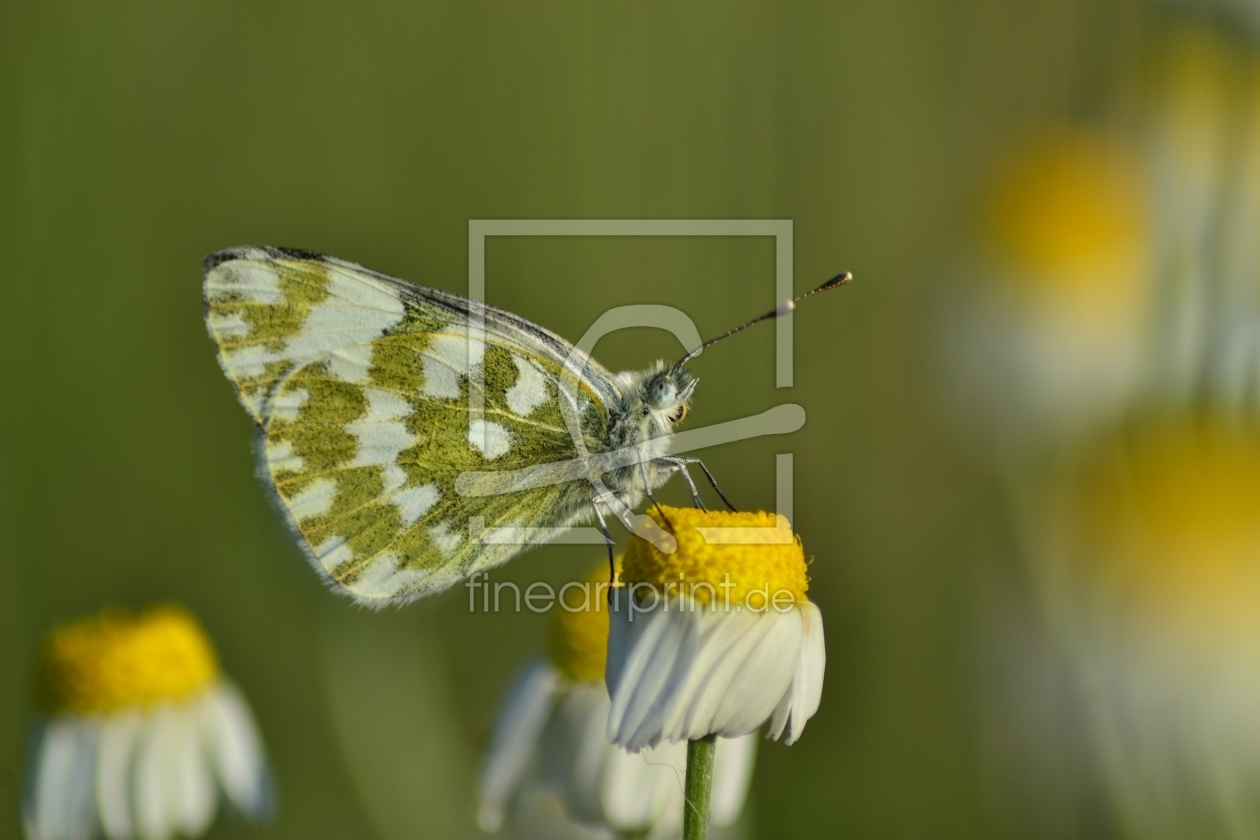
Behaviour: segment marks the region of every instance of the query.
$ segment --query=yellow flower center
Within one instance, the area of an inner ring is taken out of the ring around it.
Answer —
[[[179,606],[159,606],[135,615],[112,610],[53,629],[46,642],[42,660],[43,693],[47,709],[53,713],[92,714],[110,713],[127,707],[144,707],[163,702],[178,701],[202,690],[216,678],[218,671],[214,649],[193,617]]]
[[[793,534],[785,518],[766,512],[725,512],[663,506],[668,526],[652,508],[648,513],[660,525],[673,533],[678,545],[674,554],[663,554],[649,542],[636,536],[631,539],[625,558],[622,581],[640,594],[645,584],[664,597],[681,596],[705,604],[745,606],[761,611],[769,605],[782,608],[807,601],[807,565],[799,538]]]
[[[989,238],[1007,267],[998,276],[1017,284],[1016,291],[1065,306],[1084,316],[1114,316],[1135,308],[1142,290],[1149,243],[1149,229],[1142,178],[1133,152],[1106,139],[1078,131],[1064,130],[1049,134],[1027,149],[997,179],[987,204],[985,222]]]
[[[549,639],[549,652],[552,662],[562,674],[572,680],[582,682],[601,682],[604,676],[609,629],[608,602],[608,568],[605,564],[598,567],[581,582],[563,587],[551,621]],[[616,567],[619,577],[623,558],[617,557]]]
[[[1123,459],[1103,458],[1087,471],[1081,501],[1089,557],[1104,561],[1093,573],[1105,576],[1129,601],[1155,608],[1170,621],[1184,619],[1193,630],[1218,629],[1253,623],[1260,615],[1260,433],[1190,425],[1138,433]]]

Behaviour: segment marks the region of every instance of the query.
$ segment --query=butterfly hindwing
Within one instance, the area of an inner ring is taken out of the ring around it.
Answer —
[[[499,495],[462,497],[455,491],[455,479],[463,471],[511,470],[579,456],[561,411],[560,380],[569,383],[566,393],[579,395],[580,428],[586,449],[600,452],[607,437],[608,416],[602,392],[612,379],[595,366],[579,382],[562,371],[568,344],[512,316],[487,308],[483,339],[469,342],[467,304],[462,298],[407,284],[331,258],[274,249],[240,249],[215,255],[206,262],[207,321],[224,368],[262,432],[262,471],[319,573],[360,600],[379,603],[416,597],[450,586],[467,575],[509,559],[524,546],[477,540],[477,528],[565,526],[589,508],[590,489],[582,481]],[[483,408],[470,424],[469,370],[480,370]]]

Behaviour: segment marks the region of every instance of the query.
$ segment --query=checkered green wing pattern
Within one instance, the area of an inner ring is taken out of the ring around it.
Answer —
[[[449,587],[472,573],[505,562],[527,545],[484,534],[520,533],[527,544],[537,539],[513,528],[566,528],[590,511],[591,487],[580,481],[488,496],[462,497],[455,490],[461,472],[509,470],[575,458],[580,455],[564,415],[574,418],[588,452],[606,451],[614,380],[602,367],[579,353],[585,371],[575,376],[564,368],[573,347],[561,338],[509,313],[484,306],[484,327],[470,340],[470,302],[459,296],[410,284],[331,257],[274,248],[239,248],[215,253],[205,260],[205,316],[223,368],[260,430],[260,470],[315,569],[329,584],[364,602],[378,604],[409,600]],[[469,387],[483,382],[479,400],[470,400]]]

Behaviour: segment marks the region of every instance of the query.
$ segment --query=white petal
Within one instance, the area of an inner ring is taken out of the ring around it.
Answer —
[[[673,717],[679,689],[685,682],[691,666],[698,654],[701,631],[699,623],[674,614],[666,614],[669,618],[668,626],[645,669],[626,711],[627,719],[638,722],[624,735],[626,748],[633,751],[648,747],[654,747],[666,737],[667,722]]]
[[[621,833],[635,833],[649,829],[658,830],[665,819],[680,825],[683,775],[685,771],[685,745],[665,745],[633,755],[608,743],[604,729],[610,704],[603,684],[581,684],[565,689],[538,743],[543,787],[559,796],[570,819],[589,826],[607,826]]]
[[[135,711],[118,714],[102,725],[97,760],[96,791],[97,805],[104,834],[112,840],[129,840],[135,833],[132,811],[134,802],[133,787],[133,766],[141,717]]]
[[[724,736],[742,735],[754,731],[770,718],[782,697],[789,691],[800,653],[803,631],[797,612],[780,613],[769,611],[758,616],[757,621],[769,624],[764,636],[746,652],[739,666],[738,674],[721,698],[714,716],[713,730]]]
[[[135,828],[138,835],[146,840],[157,840],[169,836],[175,826],[170,820],[167,805],[168,770],[166,756],[172,745],[172,733],[176,726],[173,708],[162,706],[145,713],[138,736],[133,794],[134,799]]]
[[[558,678],[553,668],[546,663],[538,662],[522,670],[511,688],[496,720],[491,747],[482,773],[477,821],[482,830],[495,831],[501,827],[506,805],[516,791],[529,764],[533,759],[539,736],[555,702]]]
[[[664,741],[688,740],[714,733],[731,738],[752,732],[769,719],[792,685],[805,633],[799,611],[754,613],[719,610],[681,611],[676,599],[668,612],[662,608],[632,615],[616,609],[610,617],[610,656],[606,676],[613,700],[608,723],[608,738],[632,751]]]
[[[735,681],[742,679],[743,664],[748,655],[764,638],[771,628],[771,622],[762,621],[756,614],[742,613],[714,612],[696,614],[703,626],[701,648],[683,686],[679,688],[680,697],[685,699],[676,705],[675,715],[668,728],[667,737],[676,740],[685,740],[711,733],[740,734],[723,732],[717,718],[719,707]]]
[[[742,811],[755,763],[758,737],[756,732],[733,739],[718,738],[714,762],[711,807],[711,816],[713,824],[721,826],[733,823]]]
[[[609,607],[610,622],[605,671],[605,683],[609,696],[615,694],[617,685],[625,668],[625,661],[632,637],[636,635],[634,623],[623,620],[628,601],[619,590],[613,592]]]
[[[196,836],[203,832],[214,815],[215,805],[215,790],[202,739],[202,707],[211,701],[207,698],[183,704],[175,710],[175,725],[172,735],[171,751],[168,756],[168,818],[185,836]]]
[[[80,717],[51,721],[36,737],[34,752],[33,782],[27,797],[25,821],[32,836],[41,840],[85,840],[94,833],[97,824],[94,795],[95,758],[97,733],[93,723]]]
[[[803,731],[806,721],[815,714],[820,703],[826,660],[824,635],[821,613],[814,604],[806,602],[799,610],[804,637],[791,689],[785,694],[775,711],[768,736],[777,740],[787,726],[785,743],[789,745],[795,742]]]
[[[685,779],[686,745],[666,743],[637,753],[629,753],[609,744],[601,786],[608,826],[624,833],[652,829],[655,833],[672,830],[675,822],[681,825],[683,785]]]
[[[667,612],[659,608],[648,612],[632,613],[627,610],[628,596],[621,590],[616,595],[618,606],[610,616],[610,623],[624,622],[630,626],[624,659],[618,674],[606,669],[612,703],[608,721],[608,740],[634,752],[660,741],[660,724],[665,710],[662,704],[661,692],[668,684],[677,661],[690,659],[696,640],[677,611]]]
[[[601,775],[608,752],[615,749],[606,739],[604,731],[610,704],[604,687],[597,683],[582,683],[566,688],[556,704],[538,743],[538,752],[542,787],[558,796],[570,818],[587,825],[604,825],[605,819]]]
[[[805,634],[802,646],[802,653],[794,684],[795,695],[790,736],[786,743],[794,743],[803,731],[806,721],[816,713],[820,704],[825,672],[826,658],[824,631],[821,613],[812,603],[807,603],[801,608]]]
[[[265,816],[270,808],[270,785],[264,751],[252,716],[244,698],[236,688],[222,680],[211,692],[202,712],[202,733],[214,774],[233,806],[248,816],[259,818]]]

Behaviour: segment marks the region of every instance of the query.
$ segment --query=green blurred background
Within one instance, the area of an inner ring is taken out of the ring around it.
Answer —
[[[797,746],[764,745],[747,817],[750,837],[972,837],[1035,834],[1038,817],[1007,801],[981,756],[978,599],[1007,539],[991,479],[954,443],[935,385],[933,313],[957,282],[947,267],[969,232],[977,182],[1006,144],[1029,126],[1104,109],[1134,67],[1145,14],[1134,2],[1005,3],[998,0],[888,0],[835,3],[294,3],[12,2],[0,6],[0,341],[4,410],[0,415],[0,837],[19,836],[17,807],[38,640],[51,625],[107,606],[183,601],[202,619],[258,716],[278,780],[279,816],[264,828],[220,818],[210,837],[472,837],[472,780],[501,693],[518,664],[544,647],[546,616],[469,614],[462,588],[397,611],[369,614],[320,588],[254,479],[250,424],[218,367],[201,319],[200,259],[211,250],[238,244],[279,244],[326,252],[437,288],[465,291],[469,218],[792,218],[798,291],[848,269],[860,282],[802,307],[796,318],[796,387],[774,389],[773,329],[763,328],[704,355],[693,427],[742,416],[788,400],[805,406],[809,420],[798,434],[725,446],[706,459],[742,508],[774,505],[774,453],[796,452],[796,525],[813,560],[811,594],[826,617],[829,669],[822,707]],[[707,337],[773,305],[773,242],[740,239],[512,239],[488,244],[487,299],[574,340],[609,306],[650,302],[681,307]],[[569,580],[602,558],[597,547],[550,547],[515,560],[496,579]],[[640,331],[608,337],[596,353],[613,370],[679,353],[663,332]]]

